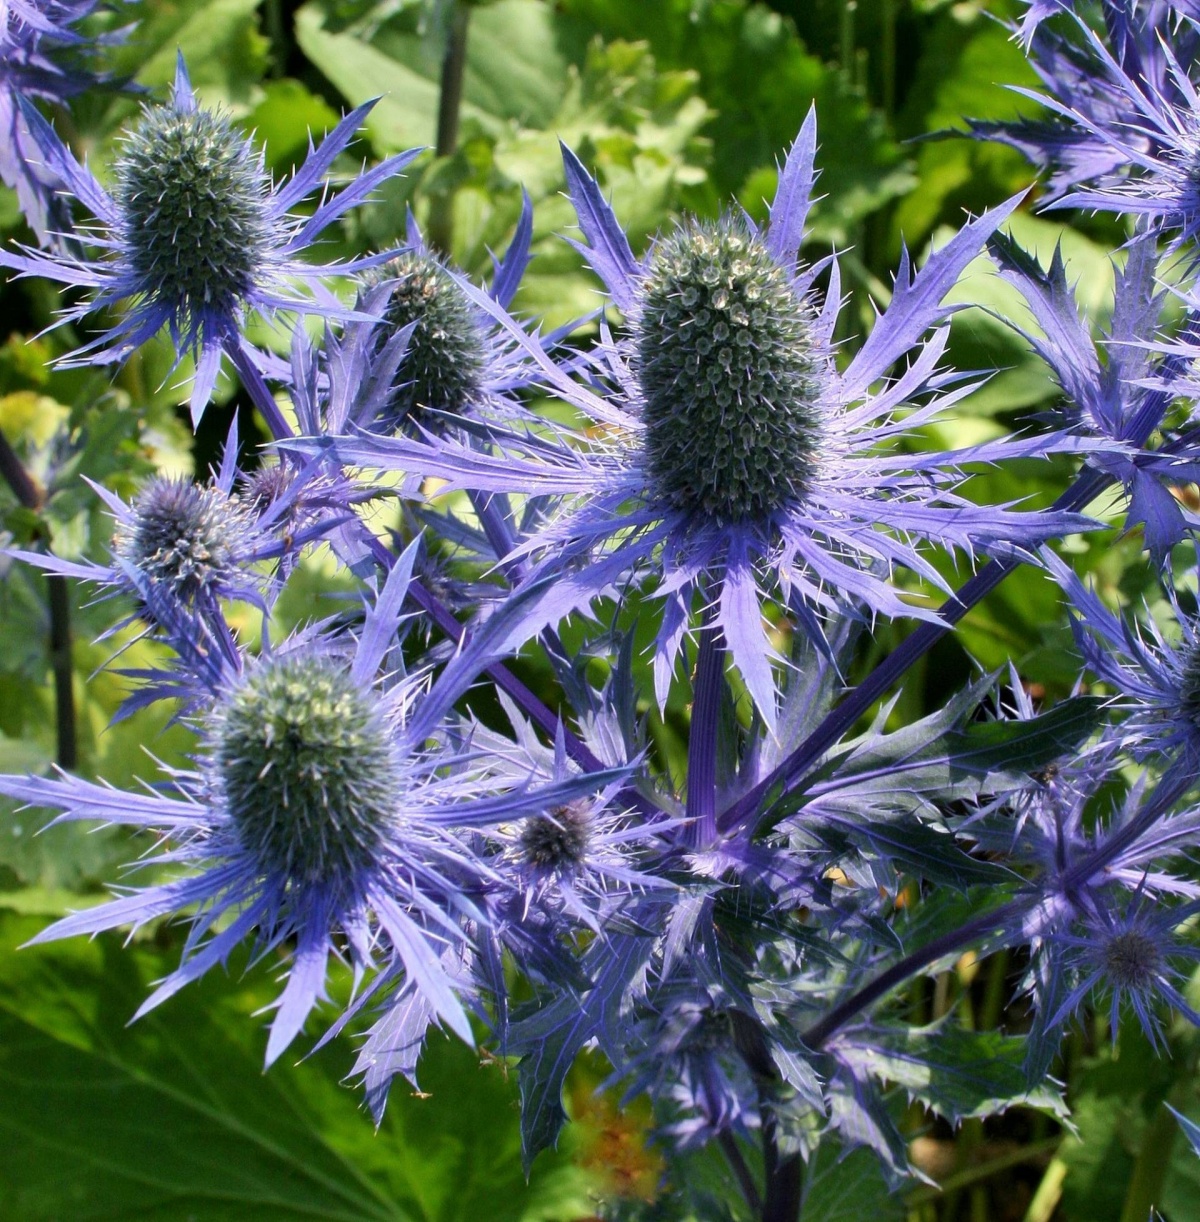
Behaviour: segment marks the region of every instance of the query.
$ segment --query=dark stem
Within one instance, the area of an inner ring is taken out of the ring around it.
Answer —
[[[803,1176],[803,1162],[798,1153],[780,1158],[777,1141],[777,1121],[772,1111],[765,1107],[762,1111],[762,1128],[766,1193],[761,1217],[763,1222],[799,1222],[802,1198]]]
[[[23,464],[2,433],[0,433],[0,473],[22,506],[27,509],[37,511],[42,507],[43,495],[42,490],[26,470]]]
[[[70,606],[69,588],[65,578],[51,573],[46,580],[50,624],[49,637],[49,658],[54,681],[57,748],[57,763],[65,770],[72,770],[77,766],[78,758],[71,647]],[[26,469],[4,435],[0,432],[0,472],[23,507],[34,512],[41,512],[45,493]],[[43,531],[39,530],[38,545],[44,545]]]
[[[962,950],[1031,907],[1037,902],[1035,897],[1021,897],[976,918],[957,929],[950,931],[908,955],[835,1007],[800,1035],[801,1041],[808,1049],[817,1050],[841,1027],[856,1015],[921,969],[952,953]]]
[[[453,0],[442,67],[435,152],[438,158],[452,157],[457,147],[464,82],[470,9],[465,0]],[[434,196],[431,205],[427,236],[432,247],[447,256],[452,251],[454,191],[448,184]]]
[[[75,706],[74,701],[70,614],[70,593],[66,577],[56,574],[48,574],[46,578],[50,620],[50,662],[54,679],[56,706],[57,763],[62,769],[70,771],[77,767],[78,759]]]
[[[724,682],[724,641],[712,610],[706,607],[700,631],[688,749],[686,811],[688,819],[687,838],[692,848],[711,845],[716,837],[716,766],[721,704]]]
[[[461,0],[454,0],[448,30],[441,75],[436,144],[436,155],[441,158],[453,155],[457,145],[466,61],[467,40],[469,21],[469,6]]]
[[[724,1129],[719,1135],[718,1142],[738,1182],[744,1198],[752,1213],[758,1214],[762,1207],[761,1197],[749,1167],[732,1133]]]

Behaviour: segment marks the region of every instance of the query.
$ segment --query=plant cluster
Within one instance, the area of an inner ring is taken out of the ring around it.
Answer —
[[[1041,80],[1042,118],[975,123],[975,135],[1016,146],[1048,174],[1040,206],[1103,209],[1128,220],[1108,329],[1097,338],[1058,253],[1040,260],[1005,229],[1029,200],[1019,194],[966,221],[919,260],[902,250],[889,296],[860,340],[849,337],[839,253],[810,262],[800,254],[819,204],[818,113],[800,117],[763,224],[739,208],[666,226],[639,255],[588,165],[565,145],[561,155],[583,253],[605,294],[593,315],[548,330],[513,307],[530,262],[533,215],[528,197],[487,286],[464,274],[411,217],[402,247],[316,262],[318,236],[413,165],[417,149],[386,158],[334,191],[327,175],[371,110],[356,108],[282,181],[231,118],[197,98],[181,54],[169,99],[142,99],[107,176],[92,169],[49,120],[80,91],[122,87],[95,70],[118,36],[79,33],[92,5],[12,0],[0,38],[0,174],[17,188],[31,240],[0,252],[0,266],[67,287],[65,368],[120,366],[165,331],[198,425],[230,367],[270,435],[259,453],[231,434],[208,481],[157,474],[102,497],[115,523],[106,562],[11,546],[6,555],[111,598],[114,666],[133,638],[156,649],[154,664],[129,668],[124,718],[164,701],[197,735],[190,762],[133,791],[70,773],[0,776],[0,794],[76,821],[137,828],[150,844],[115,898],[56,920],[35,942],[183,919],[189,927],[179,963],[142,1004],[141,1015],[240,952],[285,965],[264,1053],[268,1064],[306,1037],[360,1036],[354,1073],[378,1119],[398,1078],[418,1088],[424,1042],[437,1027],[517,1063],[525,1165],[559,1139],[566,1075],[584,1049],[599,1049],[626,1100],[646,1094],[668,1159],[720,1149],[736,1189],[691,1203],[704,1216],[796,1222],[819,1154],[866,1147],[894,1183],[915,1172],[899,1115],[903,1095],[952,1124],[1022,1105],[1065,1116],[1052,1066],[1075,1015],[1095,1008],[1164,1046],[1172,1013],[1200,1025],[1190,987],[1200,889],[1187,860],[1200,844],[1200,638],[1194,563],[1200,301],[1193,244],[1200,229],[1200,15],[1189,0],[1033,0],[1015,30]],[[1073,695],[1043,702],[1013,667],[976,676],[933,714],[906,720],[886,694],[996,586],[1022,565],[1040,569],[1060,588],[1084,667]],[[988,379],[947,359],[956,285],[982,255],[1028,307],[1012,325],[1054,373],[1062,402],[1013,433],[946,449],[935,433]],[[1019,1033],[976,1032],[958,1015],[910,1024],[896,993],[972,952],[1016,955],[1028,1021]],[[1071,539],[1104,528],[1141,538],[1160,603],[1116,612],[1071,568]],[[333,563],[351,597],[333,614],[281,629],[277,608],[314,552]],[[983,472],[1051,461],[1077,473],[1053,506],[988,501]],[[649,726],[668,706],[688,708],[684,768],[670,768]],[[354,991],[327,1005],[336,963],[351,965]],[[875,635],[900,642],[855,684]],[[14,488],[29,477],[6,442],[3,468]],[[536,690],[520,677],[531,656],[552,676]]]

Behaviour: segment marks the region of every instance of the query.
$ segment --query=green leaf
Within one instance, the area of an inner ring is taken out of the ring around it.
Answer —
[[[246,102],[266,69],[268,42],[258,31],[256,0],[144,0],[121,11],[123,19],[136,24],[136,36],[110,51],[110,68],[118,75],[134,75],[141,84],[152,87],[169,85],[174,79],[178,49],[184,52],[192,82],[206,94],[228,101]],[[120,107],[120,113],[127,115],[136,111],[130,102]]]
[[[916,1028],[898,1027],[874,1028],[870,1045],[839,1047],[839,1057],[861,1071],[904,1088],[911,1097],[952,1122],[989,1116],[1017,1105],[1032,1107],[1061,1120],[1069,1114],[1060,1089],[1051,1079],[1029,1090],[1023,1066],[1025,1040],[995,1031],[969,1031],[950,1026]]]
[[[806,1169],[804,1194],[801,1212],[804,1222],[862,1222],[865,1218],[875,1222],[899,1222],[907,1216],[902,1200],[887,1182],[876,1159],[864,1148],[846,1154],[838,1148],[837,1143],[826,1137]]]
[[[162,977],[178,959],[178,947],[123,946],[113,937],[14,952],[11,947],[37,931],[38,923],[0,915],[0,1120],[8,1138],[0,1145],[0,1216],[32,1222],[144,1219],[165,1222],[291,1222],[297,1220],[463,1222],[480,1217],[515,1222],[581,1216],[590,1210],[586,1179],[561,1158],[544,1160],[528,1188],[520,1171],[514,1083],[463,1045],[434,1037],[421,1071],[429,1099],[394,1094],[378,1134],[360,1107],[359,1094],[338,1082],[348,1067],[348,1048],[336,1044],[297,1066],[281,1065],[262,1073],[264,1034],[254,1014],[279,991],[270,971],[258,971],[235,987],[216,973],[132,1026],[125,1026],[153,980]]]

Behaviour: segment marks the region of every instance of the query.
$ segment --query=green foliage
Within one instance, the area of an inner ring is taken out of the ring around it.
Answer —
[[[14,947],[37,931],[39,923],[0,915],[0,1126],[12,1136],[0,1153],[0,1216],[24,1222],[46,1222],[67,1217],[83,1222],[135,1217],[171,1222],[289,1222],[305,1218],[345,1222],[459,1222],[484,1217],[501,1222],[544,1222],[583,1215],[590,1210],[588,1180],[562,1157],[543,1159],[528,1186],[520,1172],[514,1082],[459,1043],[434,1038],[421,1071],[427,1099],[394,1094],[381,1129],[374,1133],[354,1094],[343,1087],[345,1047],[326,1050],[300,1064],[261,1070],[263,1035],[253,1015],[275,995],[269,971],[259,969],[235,986],[212,978],[132,1026],[125,1025],[154,980],[169,972],[179,957],[175,938],[123,948],[115,937],[18,952]]]

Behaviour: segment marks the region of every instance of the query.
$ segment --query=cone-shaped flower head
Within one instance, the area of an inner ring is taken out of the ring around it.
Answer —
[[[263,874],[284,877],[297,887],[352,879],[376,860],[389,823],[401,777],[376,693],[354,683],[346,669],[326,654],[284,656],[252,669],[218,709],[210,733],[212,783],[221,793],[242,847],[257,859]]]
[[[233,313],[254,288],[257,273],[270,252],[272,234],[268,209],[271,184],[256,150],[245,136],[235,131],[227,116],[207,110],[149,106],[128,137],[115,169],[114,197],[120,212],[120,237],[144,294],[161,302],[184,334],[195,328],[206,308]]]
[[[118,362],[165,326],[180,356],[191,353],[198,363],[192,397],[193,416],[198,418],[211,396],[223,351],[241,368],[256,358],[240,336],[247,311],[316,313],[344,318],[357,317],[324,290],[320,281],[335,273],[366,269],[386,255],[335,265],[312,264],[302,257],[322,230],[411,160],[415,151],[391,157],[320,203],[310,217],[293,216],[291,209],[322,184],[323,173],[349,143],[371,103],[349,114],[286,184],[274,184],[255,145],[223,115],[198,106],[181,56],[171,103],[147,107],[127,136],[110,194],[71,153],[37,112],[26,104],[22,112],[47,169],[96,216],[92,231],[73,235],[100,250],[94,260],[25,250],[20,256],[0,251],[0,265],[92,290],[88,298],[65,311],[63,321],[78,320],[100,308],[132,303],[122,318],[63,362],[76,365]],[[276,433],[287,430],[281,419],[270,423]],[[297,281],[310,292],[297,294]]]
[[[546,873],[571,872],[584,862],[590,839],[590,804],[585,800],[578,800],[526,818],[517,837],[519,858],[528,868]]]
[[[498,880],[462,840],[462,833],[569,803],[596,788],[620,783],[611,771],[536,786],[497,776],[476,753],[410,730],[415,705],[437,726],[463,689],[429,688],[422,675],[407,676],[398,643],[406,621],[402,608],[418,544],[397,559],[349,650],[331,636],[331,625],[305,633],[255,658],[244,655],[227,630],[204,656],[209,667],[192,681],[208,688],[206,704],[192,699],[202,734],[196,771],[173,771],[168,788],[131,794],[75,778],[0,777],[0,794],[62,810],[61,819],[120,823],[153,831],[165,850],[147,861],[190,872],[65,918],[42,933],[39,941],[142,923],[172,913],[189,912],[193,925],[179,968],[163,981],[141,1009],[151,1008],[227,957],[247,937],[261,949],[294,945],[292,966],[273,1021],[266,1059],[273,1060],[290,1044],[323,994],[329,955],[345,955],[360,975],[377,967],[421,998],[423,1026],[439,1020],[470,1041],[471,1027],[444,962],[465,956],[470,930],[486,919],[474,900]]]
[[[660,242],[652,252],[633,326],[633,366],[644,395],[645,448],[648,473],[657,496],[687,512],[721,522],[762,519],[803,496],[817,459],[821,430],[819,364],[806,307],[761,240],[728,219],[715,225],[687,224]]]
[[[253,524],[242,505],[217,485],[195,485],[189,478],[154,477],[135,497],[127,515],[120,519],[114,547],[115,555],[150,581],[168,588],[181,602],[189,604],[233,591],[244,574],[246,559],[252,548]]]
[[[412,326],[399,378],[375,427],[390,431],[429,407],[458,416],[480,396],[488,357],[473,304],[468,301],[454,279],[430,252],[417,248],[403,253],[369,274],[371,282],[394,281],[386,312],[387,323],[395,331]]]

